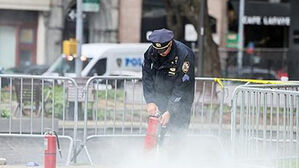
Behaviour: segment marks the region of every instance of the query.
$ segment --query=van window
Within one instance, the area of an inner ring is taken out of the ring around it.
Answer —
[[[98,61],[90,71],[88,74],[88,76],[96,76],[94,75],[100,76],[105,74],[107,66],[107,58],[105,58],[98,60]]]
[[[50,67],[50,72],[55,72],[60,74],[63,75],[66,73],[75,73],[75,59],[74,59],[70,61],[66,60],[66,58],[65,57],[61,57],[52,65],[54,66]],[[82,68],[86,67],[86,66],[89,62],[92,59],[90,58],[89,58],[85,61],[83,61],[82,66]]]

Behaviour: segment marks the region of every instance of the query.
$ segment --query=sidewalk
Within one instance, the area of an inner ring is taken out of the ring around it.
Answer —
[[[104,168],[104,166],[98,166],[84,165],[80,165],[64,166],[59,165],[55,167],[58,168]],[[44,168],[42,164],[42,166],[28,167],[25,165],[0,165],[0,168]]]

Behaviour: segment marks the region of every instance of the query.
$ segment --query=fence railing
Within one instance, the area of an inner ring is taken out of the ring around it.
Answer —
[[[10,75],[0,75],[0,110],[1,118],[0,137],[32,137],[43,138],[47,128],[58,132],[59,137],[69,139],[70,143],[66,161],[66,165],[72,161],[76,162],[80,152],[84,150],[89,161],[93,165],[93,159],[88,150],[87,145],[89,140],[106,137],[143,137],[147,124],[146,104],[143,97],[141,77],[123,77],[117,76],[97,77],[81,80],[63,77],[53,77]],[[276,161],[275,167],[289,167],[294,164],[298,167],[298,161],[299,119],[299,84],[263,85],[244,85],[240,83],[229,81],[223,87],[217,83],[214,78],[196,78],[194,104],[193,102],[189,132],[189,136],[212,136],[218,139],[222,146],[232,146],[232,152],[242,158]],[[227,139],[232,140],[227,143]]]
[[[145,103],[143,96],[141,78],[131,77],[92,77],[87,81],[84,92],[89,93],[85,98],[84,109],[84,133],[81,148],[77,151],[76,155],[84,149],[90,162],[93,163],[87,148],[87,142],[92,139],[110,136],[110,137],[129,136],[144,136],[147,123],[147,116]],[[229,136],[230,122],[230,102],[231,94],[235,86],[236,85],[228,85],[224,88],[222,88],[217,84],[213,78],[196,78],[195,91],[195,97],[192,109],[189,135],[212,135],[216,136],[223,135]]]
[[[268,161],[272,167],[299,167],[299,154],[298,150],[299,142],[299,91],[298,93],[299,84],[293,83],[295,84],[275,85],[260,85],[242,86],[237,88],[233,97],[231,134],[231,138],[233,146],[233,153],[242,158],[247,159]]]
[[[0,75],[0,110],[1,116],[0,121],[0,136],[5,137],[30,137],[43,138],[46,131],[57,131],[59,138],[63,138],[69,140],[69,149],[66,156],[64,159],[67,165],[70,164],[72,151],[76,145],[75,139],[77,139],[77,114],[78,108],[77,93],[75,90],[75,99],[71,102],[67,100],[68,90],[71,88],[78,88],[76,81],[70,78],[62,77],[49,77],[37,76],[15,75]],[[72,130],[68,132],[69,128]]]

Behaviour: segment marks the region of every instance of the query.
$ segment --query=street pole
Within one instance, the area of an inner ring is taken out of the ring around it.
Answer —
[[[198,74],[201,76],[205,75],[203,74],[204,70],[204,62],[203,64],[204,58],[203,60],[204,56],[204,41],[205,29],[204,25],[205,17],[205,12],[206,0],[201,0],[200,13],[200,27],[199,31],[200,29],[199,36],[199,45],[198,43],[199,47],[199,55],[198,59],[199,63],[198,66],[199,64]]]
[[[237,60],[238,66],[237,70],[238,74],[238,76],[241,69],[242,69],[243,53],[243,41],[244,41],[243,37],[244,33],[243,34],[244,30],[244,27],[243,22],[244,14],[245,4],[244,0],[240,0],[239,11],[239,17],[238,34],[238,55]]]
[[[82,0],[77,0],[76,3],[77,7],[76,18],[76,35],[77,49],[75,67],[76,77],[80,77],[81,75],[82,64],[81,57],[81,51],[83,32],[83,23]],[[75,101],[74,108],[74,121],[77,122],[78,120],[78,113],[79,111],[78,106],[78,101]],[[77,150],[77,143],[78,142],[74,141],[74,155],[75,153],[73,160],[75,164],[77,161],[77,154],[76,156]],[[74,139],[78,138],[77,137],[77,133],[78,132],[74,131]],[[76,89],[76,97],[78,94],[78,89]]]
[[[75,67],[76,77],[80,77],[81,76],[82,62],[80,58],[81,56],[81,51],[83,32],[83,19],[82,4],[82,0],[77,0],[77,4],[76,21],[76,32],[77,50],[77,54],[76,58]]]

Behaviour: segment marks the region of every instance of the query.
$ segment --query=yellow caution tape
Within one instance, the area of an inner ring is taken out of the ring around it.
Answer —
[[[218,83],[223,89],[224,87],[224,83],[223,85],[222,81],[228,81],[243,82],[249,83],[264,84],[286,84],[291,82],[282,81],[270,80],[265,80],[249,79],[241,79],[225,78],[214,78],[214,81]]]

